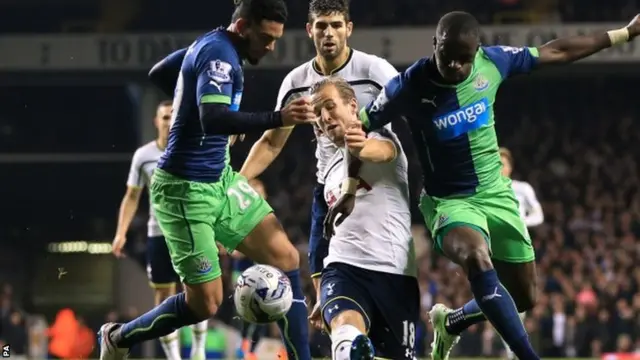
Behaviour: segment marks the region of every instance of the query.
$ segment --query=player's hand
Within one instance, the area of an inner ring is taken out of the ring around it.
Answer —
[[[287,104],[281,111],[283,126],[289,126],[301,124],[312,124],[316,123],[317,116],[315,114],[310,99],[307,97],[301,97]]]
[[[312,311],[308,318],[309,321],[312,326],[319,330],[323,330],[323,324],[322,320],[321,311],[320,301],[316,301],[316,302]]]
[[[239,135],[231,135],[229,138],[229,146],[233,146],[238,139],[241,142],[243,142],[245,138],[245,134],[241,134]]]
[[[367,140],[367,136],[359,123],[349,125],[345,131],[345,143],[350,153],[357,157],[360,153],[360,152],[364,147]]]
[[[125,252],[124,254],[123,249],[127,241],[126,236],[122,236],[116,235],[116,236],[113,241],[112,246],[112,251],[114,255],[118,258],[121,258],[126,257]]]
[[[339,226],[352,212],[354,208],[355,204],[355,194],[349,194],[343,193],[333,206],[329,209],[324,221],[324,235],[325,239],[330,239],[335,233],[335,227]]]
[[[640,35],[640,14],[637,14],[627,26],[628,32],[629,30],[629,35],[630,39],[632,39],[639,35]]]

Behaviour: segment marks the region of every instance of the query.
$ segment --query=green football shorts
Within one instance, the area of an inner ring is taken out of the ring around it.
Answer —
[[[233,251],[262,220],[273,211],[269,204],[251,187],[243,176],[227,167],[218,182],[208,183],[189,181],[170,174],[162,169],[155,169],[150,189],[150,196],[153,209],[168,246],[174,269],[184,283],[195,284],[207,282],[219,277],[221,273],[216,242],[221,243],[228,251]]]
[[[442,253],[442,242],[444,237],[451,229],[461,226],[466,226],[481,231],[487,240],[491,253],[492,259],[512,263],[523,263],[535,260],[535,253],[528,230],[519,213],[519,205],[508,180],[504,178],[504,181],[494,187],[470,196],[451,198],[442,198],[432,197],[425,194],[421,196],[419,207],[424,217],[425,222],[433,237],[436,250]]]

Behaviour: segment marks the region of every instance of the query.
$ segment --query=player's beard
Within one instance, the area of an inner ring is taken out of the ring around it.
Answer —
[[[344,43],[345,42],[339,43],[335,43],[334,51],[326,50],[321,46],[320,49],[320,53],[322,57],[326,60],[332,61],[336,59],[338,57],[344,52],[346,47]]]

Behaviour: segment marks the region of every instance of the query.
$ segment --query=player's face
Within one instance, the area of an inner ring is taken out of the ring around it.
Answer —
[[[340,147],[344,144],[345,128],[349,124],[357,121],[357,102],[355,98],[348,101],[343,100],[335,86],[327,85],[318,91],[314,96],[312,100],[316,114],[318,117],[319,125],[324,133],[328,136],[330,140]]]
[[[438,37],[434,38],[434,54],[438,70],[441,75],[447,82],[454,83],[459,83],[465,80],[471,72],[474,60],[479,47],[478,39],[474,36],[448,37],[446,33]]]
[[[260,23],[250,24],[240,19],[239,24],[243,37],[247,40],[248,44],[247,55],[247,60],[250,64],[255,65],[266,55],[275,50],[275,45],[277,40],[282,37],[284,29],[284,25],[274,21],[264,20]]]
[[[327,15],[318,15],[313,17],[313,23],[307,23],[306,27],[309,37],[313,39],[316,50],[323,58],[333,60],[345,51],[347,40],[350,36],[353,28],[353,23],[345,20],[344,14],[338,13]]]
[[[172,110],[171,106],[159,106],[156,114],[155,121],[155,125],[158,131],[158,136],[163,139],[166,139],[168,136],[170,124],[171,116],[171,110]]]
[[[502,169],[502,175],[508,177],[510,177],[512,172],[512,167],[510,162],[508,158],[504,156],[501,155]]]

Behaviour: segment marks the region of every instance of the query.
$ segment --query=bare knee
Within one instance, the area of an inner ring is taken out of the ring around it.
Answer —
[[[286,272],[299,268],[300,256],[298,251],[289,240],[284,230],[274,215],[270,214],[257,226],[241,244],[239,244],[237,249],[251,259],[259,263],[274,266]]]
[[[352,310],[345,310],[333,318],[330,325],[332,331],[336,330],[344,325],[350,325],[355,327],[362,333],[366,333],[366,328],[365,321],[363,317],[359,312]]]
[[[446,256],[463,268],[467,274],[473,274],[486,271],[493,269],[493,265],[490,256],[488,247],[483,236],[477,231],[467,227],[460,227],[451,230],[443,240],[443,250]]]
[[[186,297],[186,301],[189,307],[201,320],[205,320],[215,315],[217,312],[223,300],[222,281],[220,277],[215,280],[199,284],[185,284]]]
[[[270,264],[286,272],[294,270],[299,268],[300,262],[300,256],[298,251],[287,239],[286,244],[282,250],[278,252],[274,258],[274,263]]]

